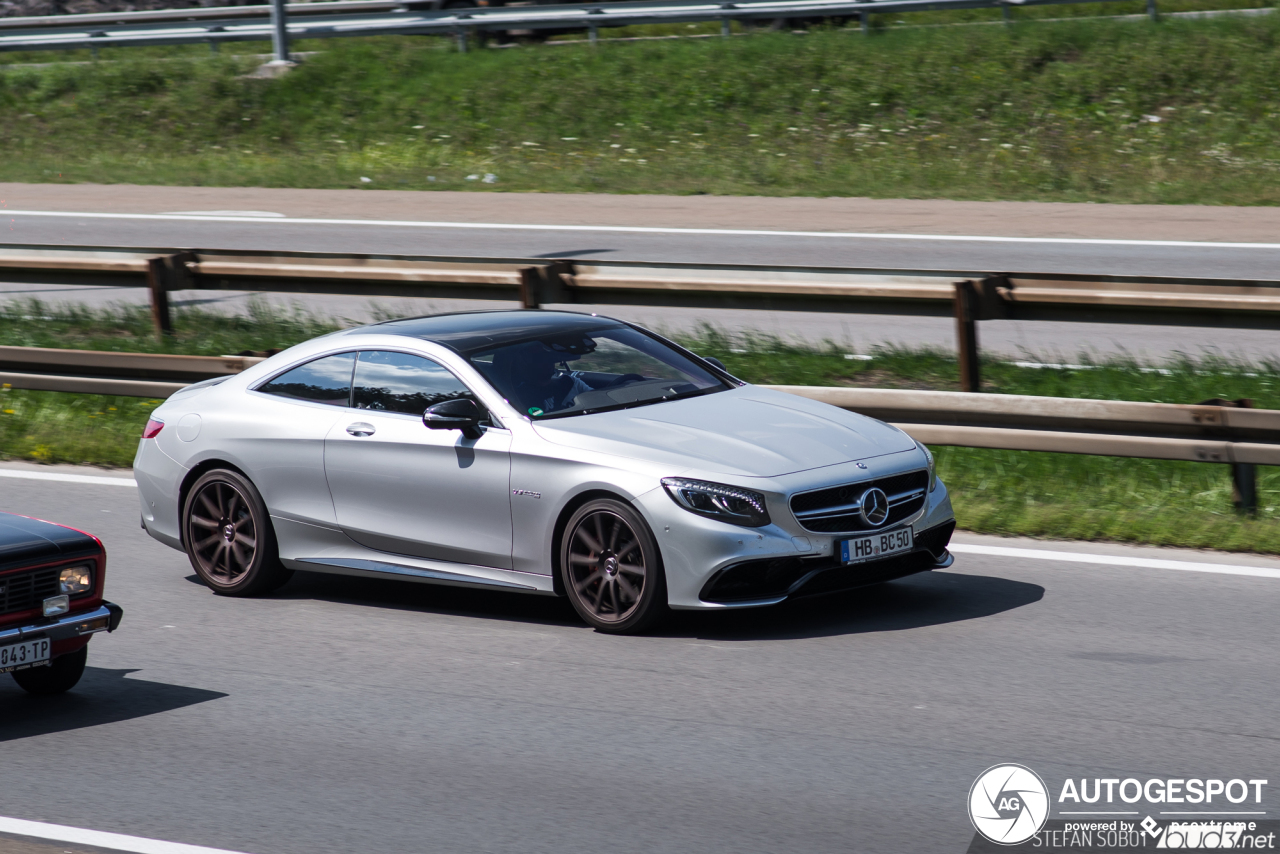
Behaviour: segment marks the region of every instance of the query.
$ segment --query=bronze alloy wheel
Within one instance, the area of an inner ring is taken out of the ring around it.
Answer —
[[[246,596],[275,589],[285,582],[292,573],[279,565],[274,538],[261,497],[251,483],[239,473],[226,470],[214,470],[205,474],[192,486],[186,501],[184,515],[184,540],[190,560],[199,577],[215,592],[227,595]]]
[[[648,626],[666,611],[664,576],[654,540],[642,518],[628,505],[612,499],[602,499],[587,503],[575,513],[566,527],[561,549],[564,587],[576,610],[589,623],[599,629],[612,632],[636,632]]]

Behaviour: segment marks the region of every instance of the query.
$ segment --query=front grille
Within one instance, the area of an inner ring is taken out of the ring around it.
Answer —
[[[58,594],[59,586],[59,577],[62,567],[49,567],[40,569],[23,571],[0,576],[0,615],[29,610],[39,607],[44,599]]]
[[[865,525],[859,515],[857,503],[864,491],[877,486],[890,498],[890,510],[887,520],[875,529],[884,528],[914,516],[924,505],[928,483],[927,469],[911,472],[799,494],[792,497],[790,506],[799,523],[807,530],[817,533],[836,533],[853,532],[872,529]]]

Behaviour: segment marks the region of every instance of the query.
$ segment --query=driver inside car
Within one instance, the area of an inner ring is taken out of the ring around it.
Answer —
[[[509,378],[511,390],[518,399],[518,405],[532,416],[564,409],[571,406],[577,394],[593,389],[583,380],[580,372],[567,370],[561,367],[562,363],[579,359],[581,355],[553,350],[543,343],[536,341],[502,349],[495,354],[494,367],[496,372],[503,373]]]

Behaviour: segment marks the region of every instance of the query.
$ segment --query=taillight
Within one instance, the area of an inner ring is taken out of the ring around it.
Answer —
[[[164,426],[163,421],[152,418],[148,420],[142,435],[142,439],[150,439],[155,437],[160,433]]]

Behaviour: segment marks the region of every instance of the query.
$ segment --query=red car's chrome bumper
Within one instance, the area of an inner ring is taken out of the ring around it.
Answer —
[[[123,615],[123,609],[111,602],[103,602],[99,607],[86,611],[65,614],[60,617],[36,620],[29,625],[0,630],[0,644],[23,641],[40,637],[46,637],[54,641],[74,639],[105,631],[114,631],[119,625]]]

